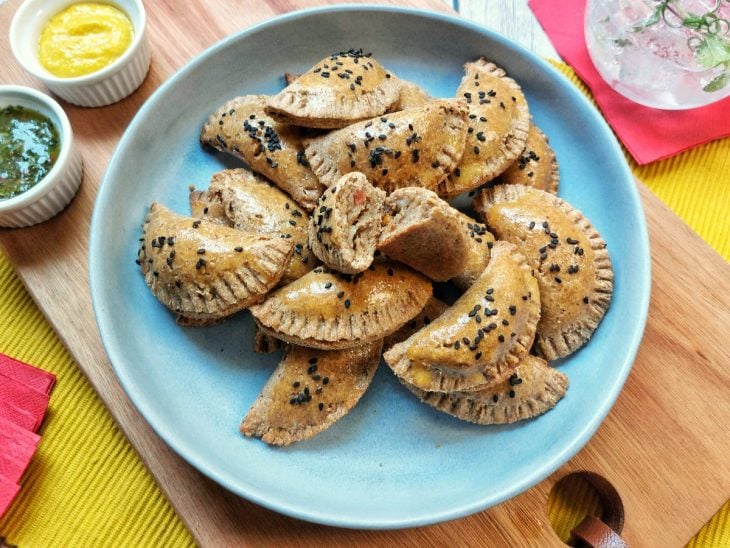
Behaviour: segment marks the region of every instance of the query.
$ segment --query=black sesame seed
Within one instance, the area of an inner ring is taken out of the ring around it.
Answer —
[[[498,337],[499,342],[504,342],[505,340],[505,339],[504,335],[500,334]]]
[[[344,301],[344,304],[345,308],[349,308],[351,304],[350,300],[348,299]]]
[[[516,394],[514,390],[510,390],[509,392],[509,396],[510,398],[514,398]]]
[[[322,382],[323,385],[327,385],[329,382],[329,378],[330,377],[327,376],[323,377]]]

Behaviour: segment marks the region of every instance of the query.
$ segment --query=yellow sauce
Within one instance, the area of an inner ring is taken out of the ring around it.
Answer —
[[[52,17],[42,31],[39,41],[39,59],[42,65],[55,76],[64,77],[76,77],[86,75],[100,70],[118,59],[131,45],[134,33],[131,21],[124,12],[110,5],[97,3],[79,3],[70,6]]]

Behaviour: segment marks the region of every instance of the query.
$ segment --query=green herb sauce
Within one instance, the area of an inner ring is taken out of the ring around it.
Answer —
[[[53,166],[58,156],[59,146],[59,138],[57,129],[49,119],[36,111],[20,106],[8,106],[0,109],[0,200],[11,198],[25,192],[41,181]]]

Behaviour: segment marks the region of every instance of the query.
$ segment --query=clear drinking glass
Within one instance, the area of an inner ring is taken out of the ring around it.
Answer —
[[[587,47],[594,64],[605,81],[618,92],[637,103],[660,109],[684,109],[703,106],[730,96],[730,0],[588,0],[585,19],[585,32]]]

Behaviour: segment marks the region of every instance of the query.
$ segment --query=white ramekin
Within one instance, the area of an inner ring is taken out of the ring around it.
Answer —
[[[126,97],[136,90],[143,82],[149,69],[151,56],[146,27],[146,14],[141,0],[103,0],[125,12],[131,20],[134,31],[134,39],[129,48],[115,61],[103,69],[85,76],[66,78],[54,76],[43,67],[38,58],[38,46],[40,34],[51,17],[81,0],[26,0],[18,9],[12,21],[10,29],[10,43],[14,56],[24,69],[42,81],[57,96],[73,104],[86,107],[97,107],[114,103]]]
[[[32,109],[49,118],[57,128],[60,141],[59,154],[55,164],[46,176],[33,187],[17,196],[0,201],[0,227],[21,227],[30,226],[44,221],[54,216],[66,207],[78,191],[82,178],[83,167],[81,156],[75,146],[72,129],[68,118],[59,104],[50,97],[34,89],[22,86],[0,86],[0,109],[13,104]]]

